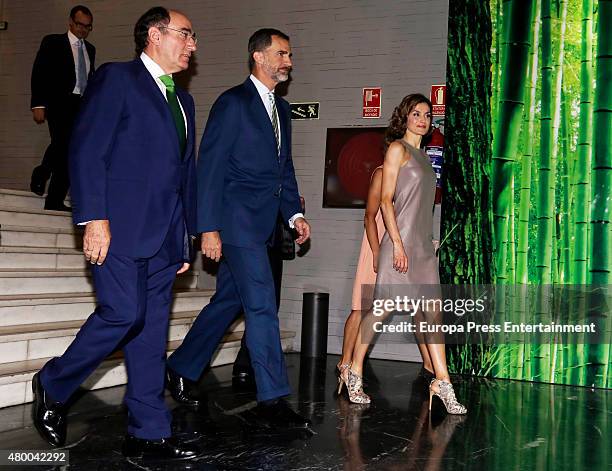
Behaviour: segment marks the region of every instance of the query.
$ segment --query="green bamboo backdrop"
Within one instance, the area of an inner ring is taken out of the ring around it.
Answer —
[[[491,236],[492,226],[490,180],[491,142],[491,115],[489,105],[491,101],[491,88],[481,84],[491,82],[491,41],[490,6],[485,0],[449,1],[448,61],[447,70],[452,72],[453,80],[447,79],[447,102],[445,122],[461,132],[445,132],[445,160],[449,156],[450,160],[445,166],[445,194],[442,206],[442,233],[448,236],[440,253],[441,278],[444,283],[455,284],[484,284],[491,283],[494,273],[492,256],[493,248]],[[472,372],[472,365],[485,365],[491,350],[485,345],[467,345],[461,348],[449,348],[448,361],[457,371]],[[466,55],[480,60],[465,60]],[[451,18],[454,26],[450,27]]]
[[[612,0],[451,0],[449,5],[448,96],[446,123],[448,148],[442,230],[452,241],[441,253],[441,276],[445,283],[540,284],[562,286],[566,284],[604,286],[611,285],[612,225],[610,221],[612,182]],[[450,363],[455,371],[538,381],[612,387],[611,343],[612,317],[605,312],[593,318],[599,333],[598,343],[579,342],[481,346],[458,346],[449,348]],[[498,303],[496,315],[517,321],[537,322],[539,314],[550,311],[552,300],[543,298],[536,315],[526,313],[524,301],[519,294],[510,300],[510,313],[498,306],[508,306],[507,298]],[[587,300],[573,299],[571,309],[579,320],[588,309]]]

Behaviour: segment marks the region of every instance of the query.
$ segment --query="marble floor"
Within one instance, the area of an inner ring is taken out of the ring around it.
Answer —
[[[612,470],[612,391],[478,378],[455,378],[455,388],[460,399],[469,409],[467,417],[449,416],[437,407],[429,414],[425,385],[417,377],[419,364],[371,359],[365,374],[373,401],[370,407],[352,404],[343,396],[336,398],[334,367],[339,357],[331,355],[324,361],[301,361],[299,354],[288,354],[287,361],[290,378],[294,391],[290,401],[297,411],[313,419],[311,430],[294,431],[262,429],[247,423],[241,414],[255,404],[252,393],[233,391],[231,384],[231,366],[216,367],[205,374],[198,388],[208,397],[207,406],[198,410],[177,406],[169,396],[167,400],[173,412],[175,431],[181,438],[199,443],[206,452],[196,461],[150,466],[124,459],[119,451],[125,428],[125,412],[121,405],[123,386],[82,394],[70,410],[68,434],[70,470],[175,470],[190,469],[213,470],[481,470]],[[0,449],[49,449],[33,428],[28,405],[0,409]],[[38,465],[29,469],[46,469]]]

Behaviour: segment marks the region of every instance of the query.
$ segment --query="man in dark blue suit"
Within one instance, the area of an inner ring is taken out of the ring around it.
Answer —
[[[282,398],[291,393],[281,344],[274,283],[267,250],[279,213],[298,234],[297,243],[304,243],[310,236],[310,226],[303,217],[291,153],[290,111],[288,103],[273,92],[276,84],[288,80],[292,65],[289,37],[275,29],[261,29],[251,36],[248,47],[251,74],[244,83],[223,93],[212,107],[199,150],[198,175],[198,231],[202,233],[202,251],[205,256],[221,262],[217,276],[216,293],[199,315],[182,344],[168,359],[169,386],[174,398],[181,402],[195,404],[198,400],[186,390],[190,381],[196,381],[210,360],[228,326],[240,311],[244,309],[246,326],[246,342],[250,355],[257,387],[258,415],[273,425],[307,427],[309,421],[295,413]]]
[[[68,161],[68,147],[73,124],[88,81],[94,71],[95,47],[86,40],[93,27],[93,16],[90,10],[82,5],[76,5],[70,12],[68,33],[47,35],[43,39],[33,65],[31,80],[31,107],[34,121],[39,125],[47,120],[51,141],[45,152],[42,163],[33,170],[30,187],[33,192],[42,196],[45,191],[46,181],[51,177],[48,194],[45,203],[45,209],[67,211],[71,209],[63,204],[69,188]]]
[[[196,234],[194,104],[190,94],[174,86],[171,74],[187,69],[192,54],[196,49],[196,38],[190,21],[181,13],[158,7],[149,10],[138,20],[134,32],[138,58],[130,62],[105,64],[96,73],[87,89],[71,143],[69,158],[72,181],[73,220],[78,224],[85,224],[83,251],[91,265],[98,306],[62,356],[49,361],[33,379],[34,404],[32,412],[36,428],[51,445],[62,446],[66,436],[66,403],[77,388],[109,354],[118,349],[123,349],[128,377],[125,401],[128,411],[128,433],[123,449],[124,455],[148,458],[188,459],[196,456],[197,450],[171,438],[171,415],[164,402],[165,354],[172,285],[176,276],[189,268],[189,234]]]

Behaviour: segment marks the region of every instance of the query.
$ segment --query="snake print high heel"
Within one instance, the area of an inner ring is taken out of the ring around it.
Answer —
[[[447,413],[460,415],[467,414],[467,408],[458,402],[456,398],[452,384],[438,379],[432,379],[432,380],[429,386],[429,409],[431,412],[432,400],[435,395],[440,398],[447,412]],[[438,392],[434,391],[433,386],[437,380],[440,391]]]
[[[337,366],[338,382],[338,386],[337,395],[341,394],[342,388],[348,381],[349,380],[345,380],[344,376],[344,372],[348,369],[349,369],[351,365],[350,363],[345,363],[347,364],[338,364]],[[347,388],[348,390],[348,386],[347,384]]]
[[[369,404],[371,401],[370,397],[363,391],[363,382],[362,377],[357,374],[351,369],[349,367],[348,372],[348,381],[346,384],[349,398],[350,402],[360,404]]]

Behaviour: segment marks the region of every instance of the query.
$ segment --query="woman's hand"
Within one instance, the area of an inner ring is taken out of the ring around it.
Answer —
[[[374,252],[374,251],[372,252],[373,258],[373,269],[374,273],[377,273],[378,271],[378,259],[379,253],[378,251]]]
[[[394,244],[393,253],[393,268],[397,271],[401,273],[406,273],[408,269],[408,260],[402,244]]]

